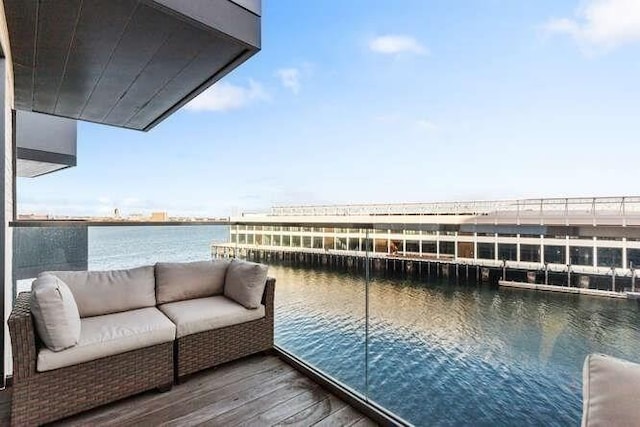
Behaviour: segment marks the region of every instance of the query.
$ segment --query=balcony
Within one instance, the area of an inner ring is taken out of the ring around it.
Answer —
[[[468,265],[457,266],[448,259],[425,259],[372,252],[371,241],[398,235],[410,240],[422,236],[421,231],[401,233],[353,224],[334,224],[321,229],[313,224],[277,224],[176,225],[88,224],[26,222],[14,224],[16,291],[26,290],[36,272],[54,269],[117,269],[164,261],[188,261],[235,255],[270,265],[270,275],[277,278],[275,307],[275,357],[258,355],[196,375],[166,394],[148,393],[79,415],[66,421],[72,424],[112,422],[119,425],[140,421],[178,423],[200,422],[263,425],[293,422],[294,426],[313,424],[322,413],[328,417],[320,424],[383,423],[429,425],[447,420],[458,424],[472,418],[483,424],[498,419],[509,425],[578,423],[582,414],[582,364],[588,353],[601,352],[633,360],[640,350],[638,341],[623,338],[637,333],[639,315],[634,304],[619,300],[499,288],[483,280],[480,270]],[[367,251],[336,250],[337,237],[351,227]],[[323,236],[320,251],[309,242],[309,248],[284,246],[284,235]],[[272,236],[257,245],[255,234]],[[241,243],[236,235],[253,236]],[[255,381],[262,383],[259,389],[251,388]],[[321,391],[318,384],[328,387],[331,392]],[[502,272],[496,267],[489,278]],[[295,374],[292,366],[305,374]],[[434,238],[429,231],[423,238]]]

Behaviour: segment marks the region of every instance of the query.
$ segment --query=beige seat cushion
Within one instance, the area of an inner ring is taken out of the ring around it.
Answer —
[[[31,296],[31,310],[38,335],[46,346],[53,351],[60,351],[78,344],[81,332],[81,319],[73,295],[67,285],[58,278],[52,275],[42,275],[33,282]]]
[[[583,414],[582,427],[613,426],[621,427],[628,426],[640,426],[640,365],[609,356],[598,354],[593,354],[586,357],[583,369]]]
[[[212,297],[181,301],[160,305],[159,309],[177,325],[177,338],[209,330],[216,329],[247,322],[259,319],[265,317],[265,308],[263,304],[256,309],[250,310],[235,302],[223,296]]]
[[[160,304],[190,299],[206,297],[223,294],[225,275],[230,261],[221,259],[219,260],[184,263],[157,263],[155,267],[156,281],[156,291],[157,303]]]
[[[81,333],[78,345],[59,352],[54,352],[46,348],[41,349],[38,354],[37,365],[37,370],[41,372],[81,363],[150,346],[173,341],[175,337],[175,325],[155,307],[151,307],[131,311],[86,318],[81,320]]]
[[[224,295],[249,309],[258,308],[261,303],[266,283],[268,268],[266,265],[233,259],[228,268],[225,280]]]
[[[155,294],[154,266],[146,266],[124,270],[100,271],[61,271],[48,273],[58,277],[68,285],[74,296],[81,317],[96,316],[146,307],[152,307],[156,305]]]

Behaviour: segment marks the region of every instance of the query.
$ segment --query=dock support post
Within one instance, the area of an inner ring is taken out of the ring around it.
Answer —
[[[503,259],[502,277],[502,280],[507,280],[506,273],[506,259]]]
[[[571,266],[569,263],[567,266],[567,286],[571,287]]]
[[[544,284],[547,285],[549,285],[548,284],[549,266],[547,262],[545,262],[545,275]]]
[[[616,270],[614,266],[611,267],[612,273],[612,291],[615,292],[616,290]]]
[[[631,267],[631,274],[632,272],[631,281],[631,286],[632,292],[635,292],[636,276],[636,272],[632,265]]]

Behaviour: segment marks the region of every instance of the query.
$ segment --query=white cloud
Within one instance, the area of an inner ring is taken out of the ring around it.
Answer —
[[[545,32],[568,35],[574,39],[585,49],[597,48],[602,49],[611,49],[626,44],[640,41],[640,1],[636,0],[585,0],[583,6],[578,9],[573,18],[554,18],[547,21],[542,27]]]
[[[282,85],[286,88],[290,90],[295,94],[299,93],[301,87],[300,78],[300,70],[296,68],[284,68],[276,71],[276,74],[280,80]]]
[[[261,84],[253,80],[249,80],[248,86],[235,85],[227,82],[218,82],[188,103],[184,108],[194,111],[227,111],[241,108],[256,102],[261,101],[268,100],[269,96]]]
[[[428,49],[413,37],[404,35],[385,35],[373,38],[369,43],[369,49],[375,53],[389,54],[410,53],[422,55],[428,53]]]

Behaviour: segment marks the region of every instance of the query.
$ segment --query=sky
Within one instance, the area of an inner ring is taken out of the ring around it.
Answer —
[[[415,202],[553,197],[640,195],[640,0],[400,0],[263,0],[262,51],[148,133],[80,122],[78,129],[78,167],[32,179],[18,179],[18,211],[64,215],[104,215],[118,208],[124,214],[161,210],[173,215],[225,215],[265,210],[275,205]]]

